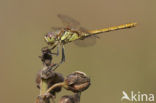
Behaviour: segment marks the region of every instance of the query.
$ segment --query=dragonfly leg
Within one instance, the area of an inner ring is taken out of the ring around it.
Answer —
[[[53,47],[49,50],[53,50],[57,45],[53,45],[55,46],[51,46]]]
[[[51,53],[57,56],[59,56],[59,46],[57,46],[57,52],[55,53]]]
[[[65,62],[65,56],[64,49],[64,45],[62,45],[62,56],[61,63]]]
[[[61,61],[57,64],[55,64],[55,68],[54,66],[53,70],[57,70],[55,69],[58,68],[64,61],[65,63],[65,56],[64,49],[64,45],[62,45],[62,56]]]

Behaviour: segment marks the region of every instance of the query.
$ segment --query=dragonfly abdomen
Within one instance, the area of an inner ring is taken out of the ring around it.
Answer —
[[[90,34],[97,34],[105,32],[113,31],[116,30],[129,28],[137,26],[136,25],[136,23],[127,23],[129,24],[124,24],[116,26],[114,26],[106,28],[94,30],[89,31]]]

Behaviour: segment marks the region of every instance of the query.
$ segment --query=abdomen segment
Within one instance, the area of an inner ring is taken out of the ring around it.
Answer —
[[[97,34],[105,32],[114,31],[115,30],[124,29],[128,28],[135,27],[137,23],[127,23],[129,24],[124,24],[116,26],[114,26],[106,28],[94,30],[88,31],[90,34]]]

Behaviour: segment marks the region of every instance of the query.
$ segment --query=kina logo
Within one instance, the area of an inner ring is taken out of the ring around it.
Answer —
[[[139,101],[137,102],[142,101],[143,102],[144,101],[149,102],[153,102],[154,100],[154,94],[148,94],[142,93],[139,91],[135,93],[134,91],[131,91],[130,94],[129,94],[124,91],[122,91],[122,95],[123,95],[121,99],[121,101],[127,100],[128,101],[134,101],[132,102],[136,101],[135,102]]]

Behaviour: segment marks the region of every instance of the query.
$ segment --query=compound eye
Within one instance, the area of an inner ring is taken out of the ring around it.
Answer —
[[[51,39],[52,36],[51,35],[47,36]]]
[[[52,32],[50,32],[46,35],[50,38],[51,38],[55,36],[56,35]]]

